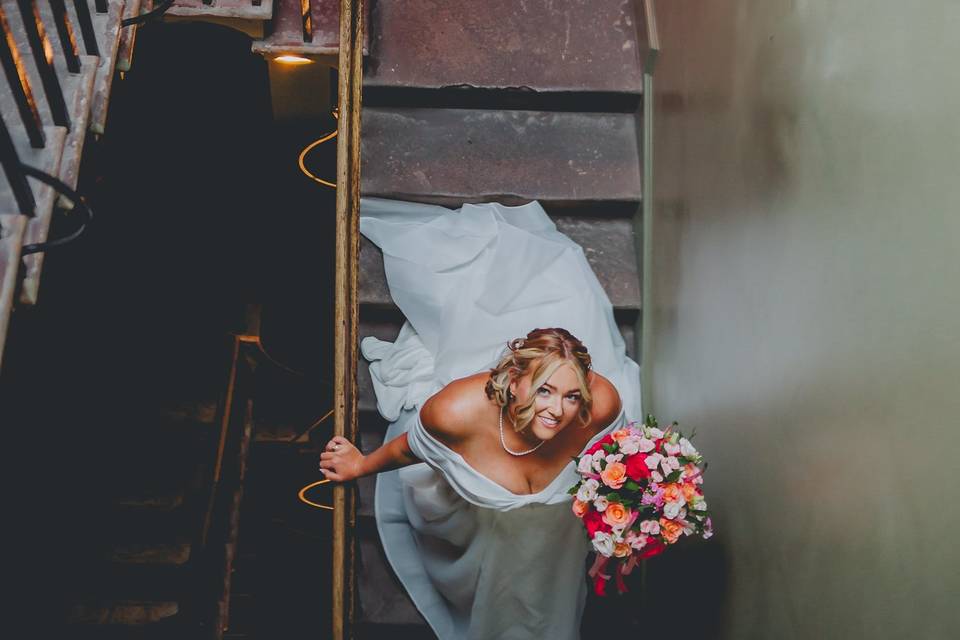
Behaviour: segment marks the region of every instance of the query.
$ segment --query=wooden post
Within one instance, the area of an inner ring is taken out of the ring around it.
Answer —
[[[357,442],[357,388],[358,330],[359,314],[358,299],[360,157],[360,123],[362,68],[362,13],[360,0],[340,0],[340,11],[338,104],[339,108],[337,158],[335,316],[335,378],[334,434],[343,436],[353,442]],[[332,609],[332,640],[349,640],[353,635],[352,629],[355,615],[355,550],[356,498],[354,486],[336,485],[333,490]]]

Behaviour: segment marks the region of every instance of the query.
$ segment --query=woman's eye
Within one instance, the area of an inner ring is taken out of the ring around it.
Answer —
[[[577,402],[581,399],[579,395],[570,395],[566,397],[568,398],[566,399],[573,401],[573,402]]]
[[[541,395],[544,396],[549,395],[549,391],[550,390],[545,387],[540,387],[537,392]]]

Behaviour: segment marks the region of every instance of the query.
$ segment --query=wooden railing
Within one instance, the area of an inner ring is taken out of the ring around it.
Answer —
[[[363,18],[360,0],[340,0],[338,124],[336,222],[334,433],[356,443],[358,432],[358,405],[357,382],[359,311],[358,298],[360,161],[360,130]],[[356,609],[356,491],[353,485],[338,485],[333,489],[332,609],[332,640],[344,640],[351,638]]]

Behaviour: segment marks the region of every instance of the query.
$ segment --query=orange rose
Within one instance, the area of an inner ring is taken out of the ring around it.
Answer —
[[[579,518],[583,518],[589,509],[589,503],[574,499],[572,507],[573,513]]]
[[[682,489],[680,485],[676,483],[671,483],[669,484],[663,485],[664,491],[664,498],[666,502],[674,502],[678,501],[682,494]]]
[[[690,483],[684,483],[682,486],[682,492],[685,499],[687,503],[691,503],[695,501],[699,496],[696,486]]]
[[[608,503],[606,510],[603,515],[603,521],[610,525],[611,527],[624,526],[629,523],[631,516],[631,511],[622,504],[615,502]]]
[[[605,469],[601,473],[601,480],[608,486],[614,489],[618,489],[622,487],[627,478],[626,473],[626,466],[620,462],[614,462],[607,465]]]
[[[675,543],[682,533],[683,529],[682,525],[677,522],[664,518],[660,518],[661,534],[666,542],[669,544]]]
[[[630,555],[631,551],[630,545],[624,542],[616,542],[614,548],[613,556],[621,558],[626,557]]]
[[[623,439],[628,437],[632,434],[629,429],[622,429],[612,432],[611,436],[614,441],[618,443]]]

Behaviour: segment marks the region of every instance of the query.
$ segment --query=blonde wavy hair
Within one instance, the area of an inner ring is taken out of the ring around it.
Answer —
[[[532,421],[535,414],[536,389],[549,379],[558,368],[566,364],[571,365],[579,383],[581,397],[578,418],[583,428],[590,422],[592,399],[587,379],[591,364],[591,357],[582,342],[566,330],[561,328],[533,329],[525,338],[518,338],[510,341],[496,366],[491,369],[489,378],[485,386],[486,395],[498,405],[509,410],[511,403],[517,400],[510,391],[510,383],[532,372],[531,393],[530,398],[516,406],[513,413],[515,431],[523,431]]]

